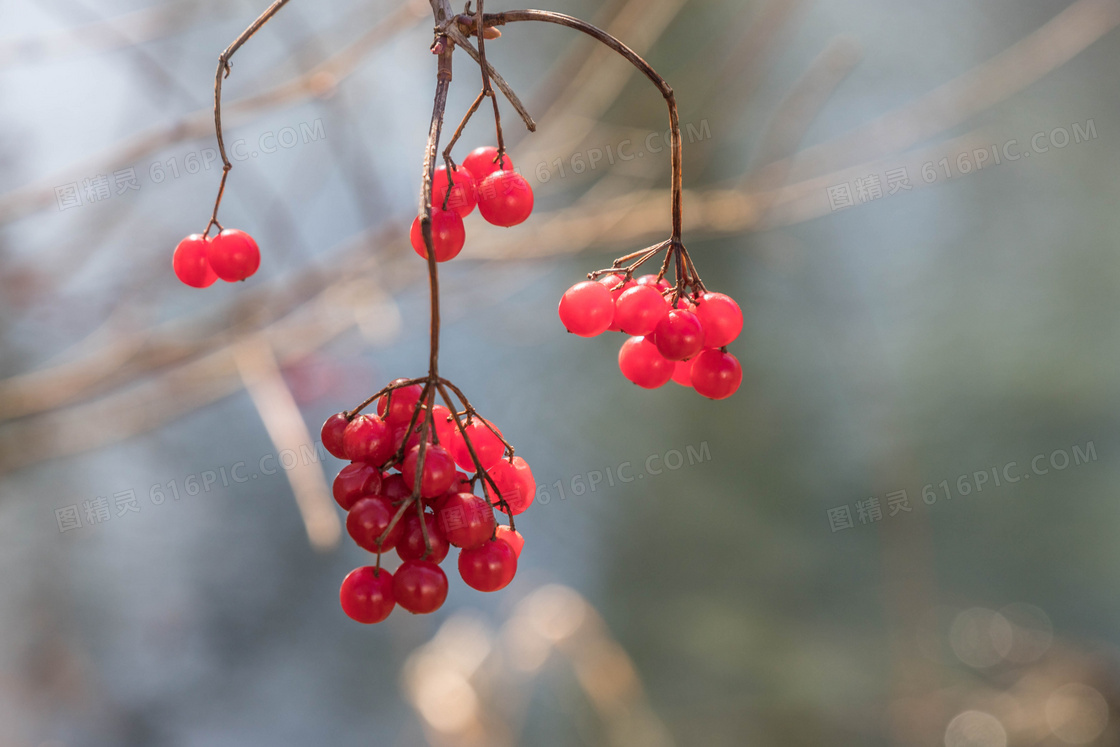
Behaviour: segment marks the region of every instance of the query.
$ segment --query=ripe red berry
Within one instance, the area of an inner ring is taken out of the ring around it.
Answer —
[[[638,284],[622,293],[615,302],[615,312],[614,323],[624,332],[629,335],[642,336],[652,333],[669,311],[668,303],[655,286]]]
[[[704,348],[704,331],[701,323],[695,314],[688,309],[672,309],[658,324],[653,334],[654,341],[658,350],[665,359],[673,361],[685,360],[698,354]]]
[[[494,172],[503,170],[510,171],[515,170],[512,160],[507,154],[503,154],[501,162],[497,161],[498,152],[496,147],[485,146],[475,149],[465,158],[462,167],[470,172],[474,177],[476,184],[480,184],[487,177]]]
[[[461,216],[453,210],[445,211],[437,207],[433,207],[431,217],[432,241],[437,262],[445,262],[457,257],[465,243],[465,230]],[[411,244],[418,255],[427,260],[427,253],[422,231],[419,215],[413,222],[410,233]]]
[[[433,423],[438,442],[446,448],[449,448],[449,445],[458,429],[449,409],[442,405],[434,405],[432,409]]]
[[[658,279],[656,275],[648,274],[635,279],[638,285],[646,285],[651,286],[660,291],[669,290],[673,285],[665,278]]]
[[[421,479],[420,496],[429,499],[442,495],[451,487],[456,475],[456,470],[454,461],[445,449],[438,445],[430,444],[426,448]],[[411,486],[415,485],[417,463],[419,458],[420,445],[410,449],[403,462],[401,472],[406,485]]]
[[[739,336],[743,326],[743,316],[739,305],[730,297],[721,293],[708,292],[704,294],[695,308],[695,312],[704,328],[704,346],[708,348],[718,348],[729,344]]]
[[[510,544],[519,560],[521,553],[525,541],[524,538],[519,532],[504,525],[499,525],[496,530],[496,538]]]
[[[497,462],[501,460],[505,447],[501,440],[480,417],[475,416],[470,424],[465,425],[466,436],[470,441],[478,458],[483,470],[487,470]],[[473,472],[476,468],[462,433],[456,428],[450,435],[446,445],[460,468]]]
[[[680,385],[691,388],[691,371],[693,360],[679,361],[675,363],[674,372],[672,376],[672,381]]]
[[[706,349],[694,360],[691,372],[691,381],[694,388],[698,393],[711,399],[719,400],[729,397],[736,392],[742,381],[742,371],[740,363],[735,356],[716,349]]]
[[[248,233],[235,229],[225,229],[207,243],[207,260],[219,278],[228,282],[244,280],[254,274],[259,267],[261,258],[259,249],[255,241]]]
[[[435,611],[443,605],[448,592],[448,581],[442,569],[435,562],[411,560],[403,563],[396,571],[393,578],[393,591],[396,603],[413,614],[427,614]]]
[[[657,347],[646,337],[631,337],[623,345],[619,354],[619,367],[625,378],[638,386],[648,389],[654,389],[662,386],[670,380],[674,372],[675,365],[660,354]]]
[[[359,462],[354,462],[343,467],[336,477],[333,483],[333,494],[336,501],[343,509],[348,511],[355,503],[363,497],[380,493],[382,485],[382,476],[380,470],[370,464]]]
[[[468,492],[446,496],[436,517],[440,527],[450,544],[462,548],[470,548],[479,546],[493,535],[496,523],[491,505],[481,497]]]
[[[379,466],[385,463],[394,454],[394,448],[391,429],[380,417],[362,414],[356,417],[348,424],[343,433],[343,449],[346,457],[352,461],[363,461]]]
[[[412,488],[406,484],[403,477],[399,474],[388,474],[383,477],[380,494],[396,504],[412,495]]]
[[[321,430],[321,440],[325,449],[335,457],[341,459],[346,459],[343,441],[343,435],[349,421],[344,413],[338,413],[328,418],[324,423]]]
[[[448,198],[449,179],[446,166],[439,166],[433,175],[432,194],[432,207],[457,212],[461,217],[465,217],[473,211],[477,203],[477,186],[474,175],[468,170],[461,167],[457,168],[452,172],[450,181],[454,183]]]
[[[192,234],[178,244],[173,254],[173,270],[180,281],[189,286],[197,288],[204,288],[213,284],[218,278],[207,258],[207,253],[209,240],[199,234]]]
[[[355,503],[348,513],[346,524],[348,533],[360,547],[370,552],[387,552],[395,547],[403,532],[403,524],[399,521],[380,546],[376,543],[389,526],[397,510],[384,496],[368,496]]]
[[[481,215],[489,223],[500,226],[509,227],[519,224],[526,220],[532,212],[534,201],[533,192],[527,180],[520,174],[513,171],[495,171],[484,179],[479,186],[478,206]]]
[[[615,305],[610,291],[600,282],[585,281],[576,284],[567,290],[562,297],[558,309],[560,319],[568,331],[583,337],[592,337],[601,334],[610,327],[615,315]]]
[[[397,552],[402,560],[427,560],[437,564],[442,562],[446,557],[451,546],[439,525],[435,516],[431,514],[425,514],[424,518],[431,550],[427,558],[423,557],[426,551],[420,520],[414,511],[409,511],[402,520],[404,525],[401,536],[398,541],[396,547]]]
[[[477,548],[465,549],[460,553],[458,562],[460,574],[464,581],[474,589],[485,592],[497,591],[508,585],[515,576],[517,568],[517,555],[513,547],[505,541],[497,540],[489,540]]]
[[[377,412],[390,426],[407,425],[410,420],[423,392],[422,386],[418,384],[395,389],[379,398],[377,402]],[[406,379],[397,379],[391,384],[398,384]]]
[[[393,589],[393,575],[388,571],[371,567],[363,567],[353,570],[344,580],[340,589],[340,602],[345,614],[355,621],[365,624],[374,624],[386,620],[396,604]]]
[[[513,515],[517,515],[525,511],[534,502],[536,490],[536,483],[528,464],[520,457],[514,457],[512,463],[506,459],[502,459],[486,472],[492,478],[500,493],[500,497],[507,503]],[[493,500],[497,502],[498,496],[492,496]]]

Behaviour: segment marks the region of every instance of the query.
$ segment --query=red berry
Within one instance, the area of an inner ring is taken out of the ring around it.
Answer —
[[[434,427],[438,442],[446,448],[449,448],[453,438],[458,429],[449,409],[442,405],[434,405],[432,409],[433,421]]]
[[[393,575],[388,571],[371,567],[363,567],[353,570],[343,581],[340,591],[340,602],[345,614],[355,621],[365,624],[374,624],[386,620],[396,604],[393,589]]]
[[[623,345],[619,354],[619,367],[625,378],[637,385],[647,389],[654,389],[662,386],[670,380],[674,372],[674,363],[664,358],[659,352],[657,347],[646,337],[631,337]]]
[[[235,229],[226,229],[210,240],[207,246],[207,258],[216,275],[223,280],[229,282],[244,280],[256,272],[260,264],[260,251],[255,241],[248,233]]]
[[[611,273],[600,277],[597,282],[603,284],[614,295],[616,291],[620,291],[626,283],[623,276]]]
[[[375,466],[360,462],[354,462],[342,468],[336,477],[333,484],[333,494],[336,501],[343,509],[348,511],[355,503],[363,497],[380,493],[382,485],[382,474]]]
[[[398,554],[402,560],[427,560],[437,564],[442,562],[447,556],[450,546],[448,540],[439,526],[435,516],[431,514],[423,514],[431,550],[427,558],[423,557],[426,551],[420,520],[415,512],[409,511],[403,520],[404,525],[401,536],[397,543],[396,548]]]
[[[390,459],[394,452],[394,448],[391,429],[379,416],[359,415],[348,424],[343,433],[343,449],[347,458],[353,461],[363,461],[380,466]]]
[[[687,309],[672,309],[658,324],[653,334],[654,341],[658,350],[665,359],[673,361],[679,361],[691,358],[700,352],[704,346],[704,331],[701,323],[695,314]]]
[[[691,372],[693,360],[679,361],[675,363],[674,372],[672,376],[672,381],[683,386],[688,387],[692,387],[691,378]]]
[[[422,386],[418,384],[395,389],[379,398],[377,402],[377,413],[391,426],[407,425],[410,420],[423,392]],[[396,384],[405,381],[405,379],[398,379],[391,383]]]
[[[635,285],[634,280],[625,281],[623,276],[615,274],[608,274],[599,279],[598,282],[604,285],[611,293],[612,301],[615,305],[615,312],[614,316],[617,317],[617,301],[622,293]],[[616,319],[612,318],[612,322],[607,331],[617,332],[622,330],[617,323]]]
[[[518,559],[519,559],[525,541],[523,536],[517,531],[507,526],[499,525],[496,531],[496,538],[509,544],[513,549]]]
[[[567,290],[562,297],[558,309],[560,319],[568,331],[583,337],[591,337],[599,335],[610,327],[615,315],[615,305],[610,291],[602,283],[585,281],[576,284]]]
[[[393,578],[393,591],[396,602],[403,608],[414,614],[428,614],[442,607],[448,592],[448,581],[442,569],[435,562],[411,560],[403,563],[397,570]]]
[[[655,288],[660,291],[669,290],[673,285],[665,278],[658,279],[656,275],[650,274],[638,277],[636,283],[643,286],[647,285]]]
[[[496,171],[485,178],[479,186],[478,206],[481,215],[489,223],[500,226],[509,227],[519,224],[526,220],[532,212],[534,201],[533,192],[527,180],[517,172],[508,171]]]
[[[711,399],[719,400],[729,397],[736,392],[742,381],[742,371],[740,363],[735,356],[716,349],[706,349],[693,362],[691,373],[691,383],[698,393]]]
[[[642,336],[652,333],[669,311],[668,303],[655,286],[637,285],[622,293],[616,300],[614,323],[624,332],[629,335]]]
[[[476,184],[480,184],[487,177],[494,172],[503,170],[512,171],[514,167],[512,160],[507,154],[503,154],[500,164],[497,160],[498,153],[497,148],[488,146],[478,148],[471,152],[464,160],[462,167],[470,172],[474,177]]]
[[[438,445],[431,444],[426,447],[420,491],[421,497],[429,499],[442,495],[451,487],[456,475],[456,471],[454,461],[445,449]],[[411,486],[415,485],[417,463],[419,458],[420,445],[411,448],[405,458],[401,468],[401,472],[406,485]]]
[[[460,554],[458,562],[460,574],[464,581],[474,589],[485,592],[497,591],[508,585],[515,576],[517,568],[517,555],[513,547],[505,541],[491,540],[476,548],[463,550]]]
[[[708,348],[718,348],[729,344],[739,336],[743,326],[743,317],[741,309],[731,297],[721,293],[708,292],[704,294],[694,309],[704,329],[704,346]]]
[[[437,207],[432,207],[431,221],[432,239],[435,252],[435,257],[438,262],[445,262],[457,257],[465,243],[465,230],[461,216],[453,210],[444,211]],[[427,260],[427,253],[419,216],[414,220],[410,233],[411,244],[418,255]]]
[[[436,517],[440,527],[450,544],[462,548],[477,547],[492,536],[496,523],[491,505],[482,497],[469,493],[460,493],[445,497]]]
[[[396,504],[412,495],[412,488],[406,484],[403,477],[399,474],[388,474],[383,477],[380,494]]]
[[[178,244],[173,254],[173,270],[180,281],[189,286],[197,288],[204,288],[213,284],[218,278],[207,258],[209,240],[199,234],[192,234]]]
[[[487,470],[502,458],[505,448],[501,440],[480,417],[475,416],[471,423],[465,426],[466,437],[470,440],[480,464],[483,470]],[[465,470],[474,472],[476,468],[463,435],[457,428],[450,435],[447,445],[458,466]]]
[[[477,187],[475,178],[469,170],[461,167],[457,168],[453,171],[451,180],[454,184],[448,197],[449,178],[446,166],[439,166],[433,176],[432,207],[457,212],[461,217],[465,217],[473,211],[477,203]]]
[[[321,440],[327,451],[337,458],[346,459],[343,439],[343,435],[349,421],[344,413],[338,413],[328,418],[324,423],[321,430]]]
[[[348,514],[346,524],[348,533],[360,547],[370,552],[387,552],[395,547],[403,532],[403,522],[398,522],[380,546],[376,543],[389,526],[397,509],[384,496],[370,496],[361,499],[353,505]]]
[[[528,464],[520,457],[514,457],[512,463],[504,458],[491,467],[487,472],[497,486],[500,496],[508,505],[513,515],[517,515],[525,511],[534,502],[536,490],[536,483]],[[497,502],[499,496],[492,496],[493,500]]]

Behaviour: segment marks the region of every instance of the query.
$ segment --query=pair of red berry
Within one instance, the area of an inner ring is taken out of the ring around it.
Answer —
[[[322,427],[322,442],[335,457],[352,460],[336,477],[333,487],[334,498],[347,513],[347,531],[361,548],[379,554],[395,548],[403,564],[393,573],[377,567],[360,567],[348,575],[340,589],[340,602],[347,615],[361,623],[375,623],[384,620],[397,604],[416,615],[436,611],[445,601],[449,583],[440,565],[453,546],[460,548],[458,562],[459,574],[470,587],[483,592],[497,591],[512,582],[524,540],[518,532],[496,523],[492,503],[472,491],[473,480],[462,470],[477,469],[465,439],[452,420],[450,411],[439,405],[432,408],[436,436],[427,443],[419,488],[424,512],[408,509],[401,521],[389,529],[400,505],[412,497],[421,436],[413,432],[406,454],[398,465],[391,461],[399,453],[414,412],[419,409],[418,424],[428,409],[421,401],[422,387],[415,385],[398,388],[378,399],[378,415],[359,415],[349,419],[344,412],[330,417]],[[504,441],[476,416],[465,428],[481,467],[515,516],[532,504],[537,485],[527,464],[519,456],[506,460]],[[424,541],[425,530],[431,549],[428,553]]]
[[[213,238],[199,234],[192,234],[178,244],[173,255],[173,268],[176,275],[184,284],[197,288],[206,288],[220,278],[228,283],[244,280],[256,272],[260,264],[260,251],[255,241],[248,233],[235,229],[225,229]]]
[[[437,262],[444,262],[456,257],[464,246],[466,236],[463,220],[477,206],[482,217],[491,224],[508,227],[522,223],[532,212],[534,201],[533,192],[527,180],[514,170],[513,162],[508,155],[500,154],[495,147],[480,147],[471,152],[460,167],[455,167],[449,178],[447,167],[442,165],[434,172],[432,188],[432,213],[431,220],[432,242]],[[426,260],[427,254],[419,217],[412,224],[410,239],[414,250]]]
[[[632,336],[623,345],[619,354],[619,366],[626,379],[644,388],[657,388],[672,380],[712,399],[724,399],[734,394],[741,384],[742,370],[738,360],[724,349],[742,332],[743,320],[741,309],[733,299],[725,294],[708,292],[678,299],[673,306],[666,297],[673,289],[667,280],[650,275],[628,280],[624,276],[609,274],[596,281],[580,282],[566,291],[559,304],[559,316],[568,331],[583,337],[593,337],[608,331],[621,331]]]

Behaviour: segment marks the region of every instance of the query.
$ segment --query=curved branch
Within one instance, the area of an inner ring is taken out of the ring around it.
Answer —
[[[616,52],[630,62],[656,86],[666,100],[669,111],[671,134],[672,166],[672,211],[673,229],[672,238],[674,245],[680,244],[682,225],[683,160],[678,110],[673,89],[655,69],[638,54],[614,36],[592,24],[564,14],[538,10],[516,10],[484,15],[482,19],[483,27],[499,26],[514,22],[533,21],[552,23],[577,30],[597,40]],[[458,25],[474,31],[475,17],[462,15],[457,18]]]
[[[218,147],[223,163],[223,170],[213,212],[204,234],[208,235],[211,228],[217,226],[221,231],[221,226],[216,217],[223,197],[229,171],[233,168],[225,149],[221,117],[221,104],[223,80],[231,73],[230,60],[236,52],[290,0],[275,0],[244,32],[220,54],[215,79],[214,121]]]

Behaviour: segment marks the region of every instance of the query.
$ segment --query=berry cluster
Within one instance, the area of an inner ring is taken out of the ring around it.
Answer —
[[[435,170],[432,181],[432,205],[431,220],[432,242],[437,262],[444,262],[455,258],[464,246],[466,234],[463,219],[477,207],[483,218],[493,225],[508,227],[520,224],[528,218],[533,209],[534,197],[528,181],[516,171],[509,156],[493,147],[480,147],[471,152],[460,167],[456,167],[451,161]],[[427,254],[419,217],[413,221],[410,233],[411,244],[418,255],[426,259]]]
[[[633,280],[632,269],[622,273],[608,272],[597,279],[577,283],[565,292],[559,304],[560,319],[569,332],[584,337],[593,337],[608,331],[620,331],[630,336],[622,345],[619,355],[619,368],[628,380],[646,389],[658,388],[671,380],[712,399],[725,399],[735,393],[741,384],[742,370],[738,359],[725,348],[738,337],[743,325],[743,315],[737,303],[726,294],[707,292],[701,284],[689,294],[682,293],[660,275],[646,275]]]
[[[260,264],[260,251],[255,241],[248,233],[235,229],[222,230],[212,238],[205,234],[192,234],[178,244],[173,254],[173,269],[180,281],[189,286],[197,288],[205,288],[211,285],[219,278],[227,282],[233,282],[245,280],[256,272]]]
[[[460,575],[469,587],[485,592],[499,591],[513,580],[524,540],[514,527],[512,517],[525,511],[533,501],[537,487],[528,464],[514,452],[496,427],[482,418],[448,382],[398,379],[354,411],[335,414],[324,423],[321,433],[323,445],[334,456],[351,461],[336,476],[332,494],[347,514],[347,531],[360,547],[377,555],[377,565],[358,568],[345,577],[339,598],[346,615],[366,625],[383,621],[397,604],[414,614],[428,614],[442,607],[448,592],[448,579],[440,566],[453,546],[459,548],[458,565]],[[434,403],[434,389],[456,391],[466,408],[462,413]],[[381,568],[381,553],[395,549],[402,563],[394,573]],[[497,525],[494,508],[510,516],[510,526]],[[361,409],[376,400],[377,415],[359,414]],[[476,483],[481,486],[482,496],[474,492]]]

